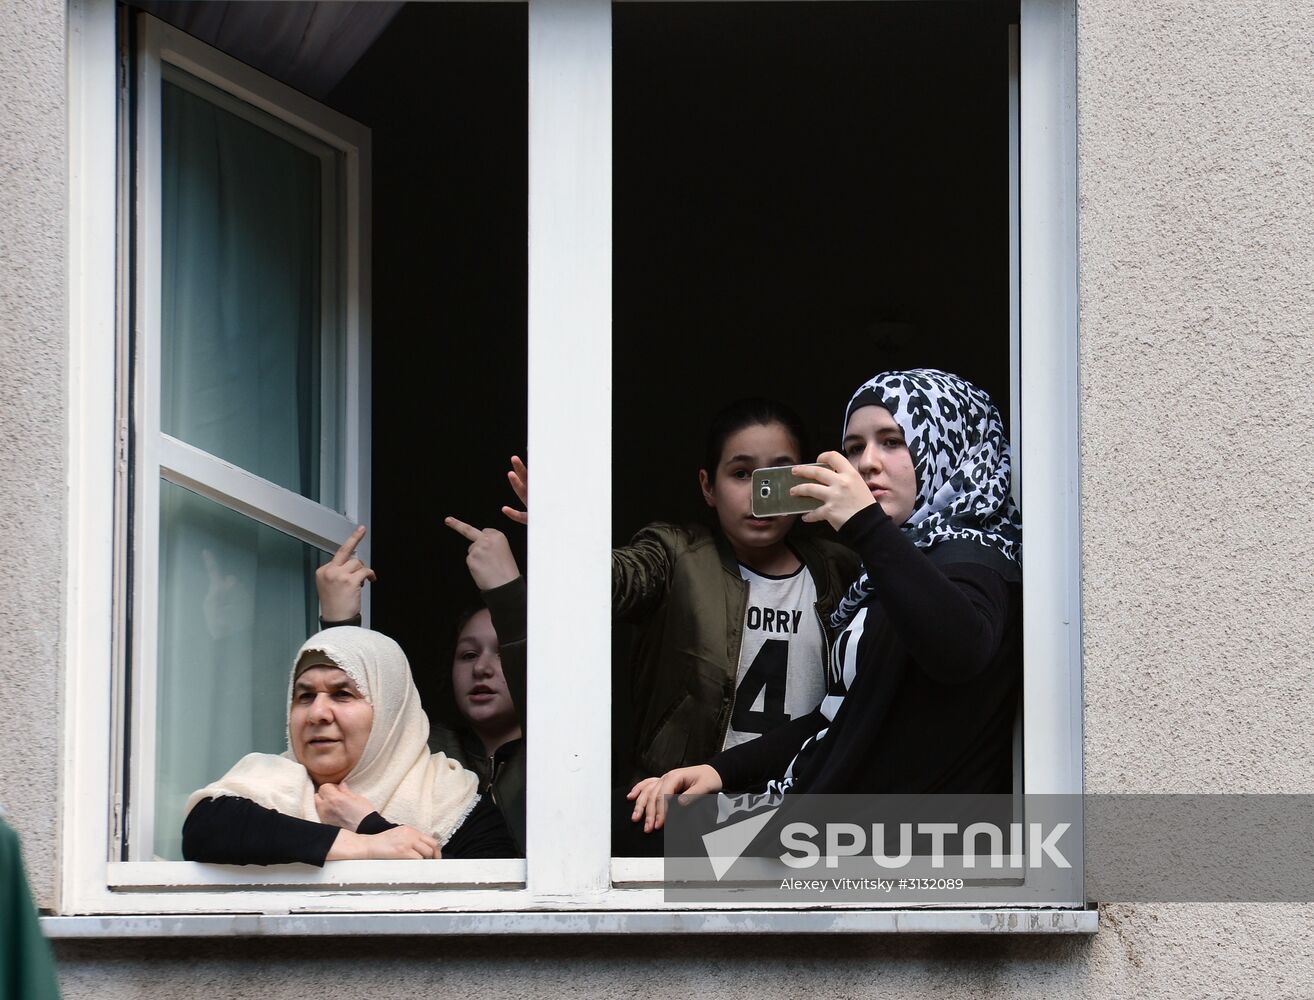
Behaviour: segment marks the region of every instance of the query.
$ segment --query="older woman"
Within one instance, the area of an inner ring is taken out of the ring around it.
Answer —
[[[517,852],[498,810],[478,795],[477,777],[443,754],[427,752],[428,725],[402,649],[389,637],[357,627],[336,627],[313,635],[300,649],[293,666],[288,725],[288,751],[281,755],[250,753],[217,782],[191,794],[183,834],[183,855],[190,860],[242,864],[306,863],[320,865],[329,860],[515,856]]]

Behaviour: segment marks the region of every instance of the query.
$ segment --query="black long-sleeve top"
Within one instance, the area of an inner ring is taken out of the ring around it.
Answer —
[[[448,690],[450,704],[447,716],[456,728],[433,723],[430,730],[429,745],[431,752],[443,752],[479,777],[481,792],[498,806],[519,849],[519,856],[523,856],[526,837],[525,790],[526,782],[526,743],[525,736],[502,745],[491,757],[487,755],[480,737],[465,723]],[[527,583],[523,575],[503,585],[479,593],[489,612],[498,640],[503,675],[513,704],[518,712],[523,732],[527,732]],[[359,614],[339,622],[320,619],[321,628],[348,625],[360,626],[362,620]]]
[[[853,516],[838,532],[839,539],[860,554],[873,587],[860,628],[851,623],[834,644],[829,693],[843,698],[831,721],[820,708],[754,740],[718,754],[710,760],[727,790],[755,789],[783,776],[793,762],[793,793],[998,793],[1011,791],[1011,736],[1021,678],[1021,575],[1016,565],[994,550],[966,541],[946,541],[927,550],[917,549],[876,503]],[[849,648],[858,632],[856,653]]]
[[[340,830],[337,826],[300,819],[262,806],[249,799],[233,796],[203,799],[189,812],[183,827],[183,853],[185,860],[232,864],[278,864],[298,862],[322,866]],[[442,848],[442,858],[500,858],[521,856],[500,812],[488,797],[483,797]],[[365,817],[355,832],[374,836],[397,826],[375,812]]]

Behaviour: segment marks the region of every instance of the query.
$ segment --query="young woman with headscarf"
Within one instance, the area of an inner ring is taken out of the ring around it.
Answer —
[[[429,754],[429,724],[400,646],[387,636],[356,627],[335,627],[319,632],[304,643],[295,659],[289,697],[288,750],[280,755],[251,753],[219,780],[189,796],[183,832],[183,854],[189,860],[239,864],[307,863],[321,865],[327,860],[514,856],[518,853],[500,813],[487,798],[479,797],[477,777],[441,753]]]
[[[792,490],[823,503],[803,519],[829,522],[841,541],[860,555],[864,568],[831,619],[839,634],[832,648],[828,694],[816,710],[753,742],[721,752],[707,764],[670,771],[657,783],[635,786],[635,817],[653,829],[662,827],[667,794],[763,789],[773,793],[994,793],[1011,791],[1011,733],[1021,675],[1021,518],[1010,496],[1010,458],[999,412],[984,392],[955,375],[928,369],[880,373],[857,389],[847,408],[841,451],[821,454],[825,468],[801,466],[794,472],[815,481]]]

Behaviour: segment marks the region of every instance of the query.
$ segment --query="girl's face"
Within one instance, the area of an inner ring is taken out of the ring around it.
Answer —
[[[750,562],[744,555],[780,544],[796,520],[795,516],[756,518],[751,513],[752,472],[757,468],[800,465],[799,445],[790,432],[780,423],[754,425],[743,428],[726,439],[713,480],[708,470],[700,470],[699,478],[705,500],[715,511],[722,530],[741,561]]]
[[[912,514],[917,496],[916,474],[911,455],[902,430],[887,410],[882,406],[870,405],[855,410],[849,419],[842,447],[843,453],[859,472],[875,499],[890,518],[902,526]]]
[[[472,615],[460,631],[453,656],[452,671],[453,694],[459,711],[477,731],[488,729],[500,730],[518,725],[518,717],[502,671],[499,642],[488,610],[484,609]]]
[[[289,715],[289,737],[294,756],[306,769],[316,786],[325,783],[339,783],[348,776],[363,754],[372,725],[373,707],[360,693],[348,675],[338,667],[324,665],[307,668],[295,681]]]

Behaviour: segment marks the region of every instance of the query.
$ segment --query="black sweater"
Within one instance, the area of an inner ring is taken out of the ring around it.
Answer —
[[[233,864],[278,864],[299,862],[322,866],[339,832],[339,827],[289,816],[241,797],[224,796],[202,800],[190,811],[183,826],[183,855],[186,860]],[[486,795],[472,810],[442,849],[442,858],[499,858],[520,856],[502,815]],[[362,820],[355,832],[368,835],[379,834],[397,826],[374,811]]]
[[[830,693],[844,696],[832,722],[819,709],[754,740],[718,754],[711,761],[727,790],[753,790],[781,777],[793,761],[793,793],[1006,793],[1011,791],[1011,736],[1021,678],[1021,570],[997,552],[971,542],[948,541],[926,550],[916,548],[876,503],[853,516],[837,536],[861,556],[874,588],[858,644],[855,672],[846,691],[840,671],[852,627],[837,638]],[[825,728],[824,738],[806,742]]]

